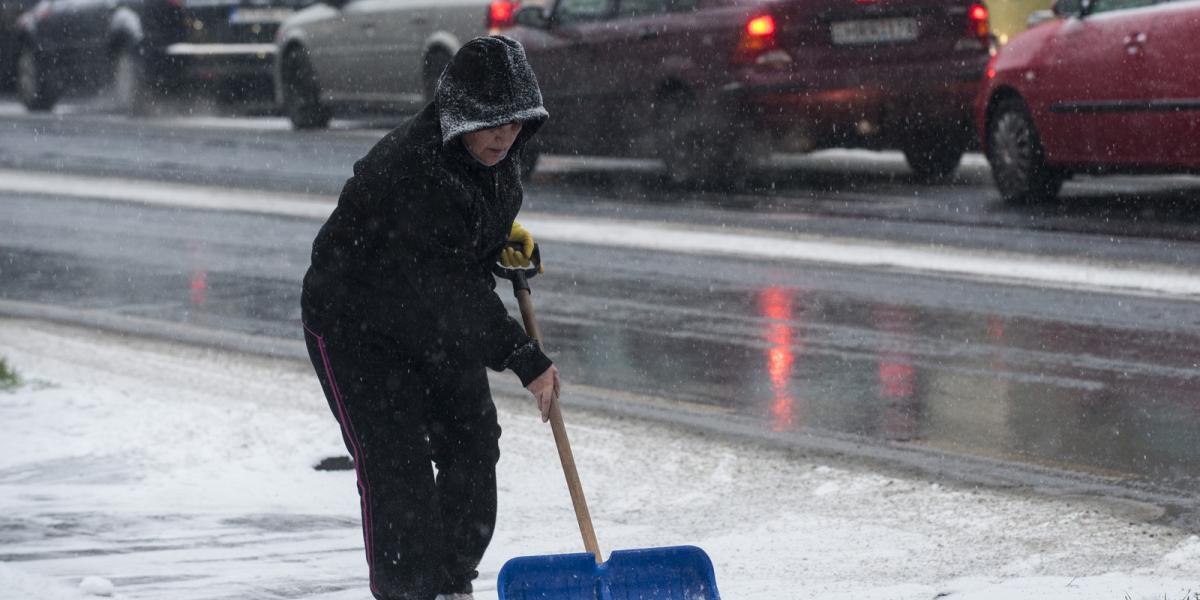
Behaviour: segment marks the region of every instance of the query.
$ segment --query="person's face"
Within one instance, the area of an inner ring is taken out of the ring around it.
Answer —
[[[516,139],[522,128],[522,123],[517,122],[464,134],[463,141],[467,148],[479,161],[487,166],[493,166],[503,160]]]

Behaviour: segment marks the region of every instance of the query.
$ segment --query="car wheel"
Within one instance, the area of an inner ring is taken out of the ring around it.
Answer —
[[[57,95],[54,91],[50,82],[48,74],[42,70],[36,51],[31,47],[23,46],[19,53],[17,61],[17,89],[20,100],[29,111],[50,111],[57,101]]]
[[[1046,165],[1042,146],[1034,123],[1024,103],[1019,98],[1010,98],[1000,102],[988,124],[987,133],[987,158],[992,170],[994,180],[1004,201],[1014,204],[1026,204],[1050,200],[1056,197],[1065,178],[1063,173]]]
[[[949,176],[957,169],[966,150],[967,142],[961,135],[956,137],[937,137],[926,134],[916,138],[915,142],[908,145],[902,149],[907,162],[916,177],[922,181],[935,181]]]
[[[426,101],[433,101],[439,79],[446,66],[448,65],[452,58],[451,54],[441,49],[435,49],[426,54],[423,65],[423,89]]]
[[[315,72],[304,50],[293,49],[286,54],[283,68],[284,104],[286,112],[296,129],[316,129],[326,127],[332,117],[332,109],[320,103],[320,87]]]
[[[146,64],[135,46],[127,44],[122,46],[113,54],[111,88],[116,110],[132,116],[146,115],[153,106],[153,92],[146,76]]]
[[[727,122],[713,123],[690,96],[679,92],[657,103],[656,123],[659,154],[665,164],[667,181],[675,185],[720,186],[735,186],[745,180],[750,160],[742,145],[735,125]]]

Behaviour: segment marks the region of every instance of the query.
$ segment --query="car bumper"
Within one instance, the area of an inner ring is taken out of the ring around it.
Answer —
[[[904,137],[928,131],[961,133],[970,136],[972,128],[973,104],[983,79],[985,60],[978,63],[924,66],[920,69],[878,68],[806,73],[750,73],[738,81],[727,84],[721,90],[728,104],[755,130],[770,133],[775,149],[783,151],[804,151],[831,145],[858,145],[872,147],[895,147]]]
[[[277,47],[270,43],[238,44],[210,44],[176,43],[165,47],[166,58],[177,64],[185,79],[204,81],[249,78],[271,80]]]

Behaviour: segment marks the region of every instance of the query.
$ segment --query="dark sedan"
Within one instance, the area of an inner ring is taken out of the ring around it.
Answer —
[[[18,94],[29,110],[49,110],[63,94],[111,89],[120,108],[132,113],[144,112],[162,94],[194,87],[236,98],[254,90],[270,100],[275,47],[273,38],[279,23],[308,0],[43,0],[19,19],[17,37]]]

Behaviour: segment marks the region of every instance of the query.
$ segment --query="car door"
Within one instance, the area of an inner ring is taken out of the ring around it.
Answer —
[[[554,138],[558,151],[578,153],[595,153],[600,148],[598,130],[609,126],[599,114],[598,99],[608,85],[604,80],[611,76],[611,66],[604,57],[598,54],[596,44],[607,39],[605,28],[609,27],[615,4],[614,0],[560,0],[553,6],[548,27],[534,44],[526,45],[527,55],[542,88],[544,103],[551,116],[551,122],[546,133]]]
[[[411,35],[411,30],[407,28],[400,31],[389,31],[396,28],[399,21],[410,9],[412,2],[408,0],[357,0],[346,6],[344,13],[347,24],[347,34],[354,38],[347,43],[346,61],[343,65],[347,78],[353,82],[352,90],[357,100],[369,102],[379,102],[384,100],[386,75],[382,71],[389,69],[387,53],[392,41],[403,35]]]
[[[1148,36],[1147,45],[1148,70],[1151,74],[1157,90],[1157,105],[1162,129],[1158,133],[1159,144],[1157,162],[1164,166],[1200,168],[1200,70],[1193,65],[1200,64],[1200,44],[1196,39],[1200,34],[1200,0],[1178,0],[1163,4]]]
[[[1050,42],[1047,57],[1040,67],[1026,74],[1026,81],[1040,92],[1030,95],[1035,113],[1040,113],[1039,125],[1048,160],[1059,163],[1099,163],[1115,165],[1134,165],[1144,163],[1153,152],[1157,127],[1155,113],[1144,109],[1154,95],[1148,86],[1144,44],[1155,14],[1153,10],[1154,0],[1093,0],[1089,11],[1081,18],[1070,18]]]
[[[671,30],[672,0],[618,0],[610,26],[599,31],[594,42],[598,56],[606,63],[606,69],[600,73],[591,109],[606,125],[599,133],[598,143],[608,151],[626,152],[631,141],[653,133],[657,117],[654,105],[655,86],[664,80],[664,67],[672,50],[673,34]]]
[[[309,8],[308,12],[321,12],[320,16],[301,26],[305,32],[305,47],[318,79],[324,100],[346,101],[352,95],[356,84],[348,67],[353,61],[353,47],[360,41],[346,18],[346,11],[355,0],[342,4],[321,4]]]
[[[367,50],[364,59],[369,66],[375,84],[370,89],[371,93],[378,94],[377,99],[390,103],[396,110],[408,110],[418,107],[424,99],[420,75],[423,64],[424,43],[429,37],[436,15],[442,12],[454,10],[454,6],[447,3],[437,4],[438,0],[385,0],[376,14],[377,27],[373,34],[373,42]],[[479,24],[482,28],[483,16],[480,10]]]
[[[340,102],[361,103],[379,99],[383,87],[378,77],[381,66],[373,60],[378,56],[380,46],[388,43],[383,39],[384,25],[380,18],[389,11],[403,10],[407,0],[351,0],[342,6],[338,15],[324,23],[320,31],[312,30],[313,41],[310,47],[310,54],[327,95]]]

